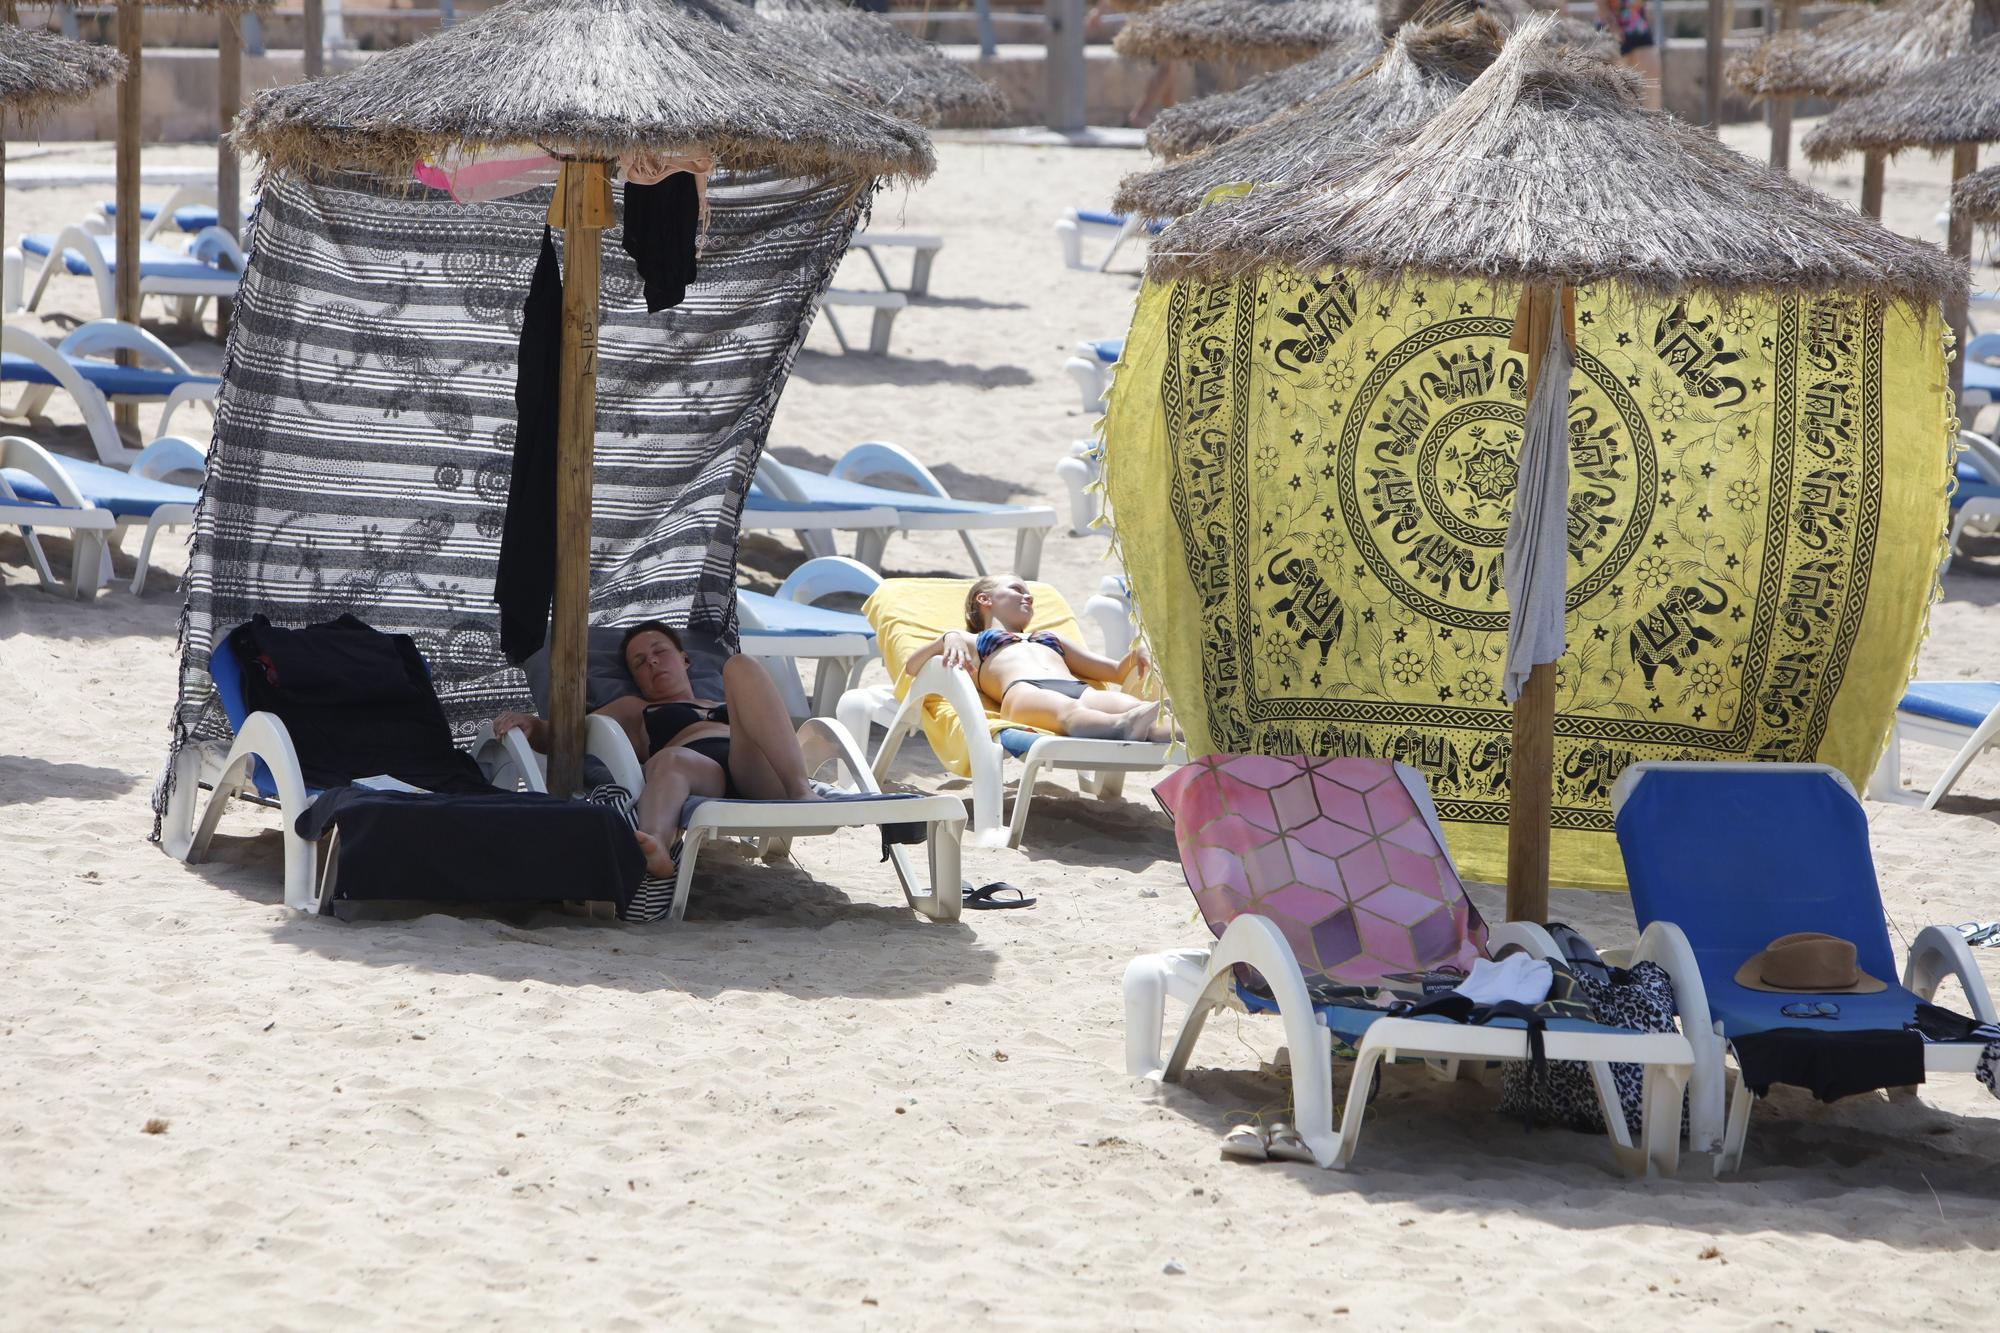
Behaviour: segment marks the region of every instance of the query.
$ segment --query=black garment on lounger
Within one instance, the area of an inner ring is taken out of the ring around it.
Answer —
[[[240,666],[246,708],[273,713],[286,725],[308,786],[332,787],[381,773],[432,791],[491,791],[472,758],[457,748],[421,655],[410,636],[384,634],[349,613],[335,621],[297,629],[276,627],[262,614],[232,632],[222,650],[234,652]]]
[[[493,597],[500,610],[501,648],[509,661],[518,664],[542,646],[551,609],[555,577],[557,438],[560,395],[562,279],[551,231],[545,225],[541,248],[523,309],[515,395],[517,419],[506,513]]]
[[[488,791],[480,794],[404,793],[345,787],[322,794],[297,820],[296,832],[311,841],[337,829],[335,898],[355,900],[401,900],[493,906],[517,906],[569,900],[612,901],[624,908],[638,887],[644,864],[630,825],[618,809],[536,793]]]
[[[1918,1085],[1926,1081],[1922,1034],[1912,1030],[1870,1030],[1848,1031],[1785,1027],[1730,1038],[1746,1085],[1761,1098],[1775,1082],[1804,1088],[1824,1103],[1858,1093]]]
[[[696,177],[688,172],[673,172],[654,185],[624,184],[623,249],[632,257],[642,279],[647,310],[652,313],[679,306],[696,277],[697,244],[700,228],[700,193]]]

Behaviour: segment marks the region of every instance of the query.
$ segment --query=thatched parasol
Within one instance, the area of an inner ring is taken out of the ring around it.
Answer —
[[[1247,130],[1326,93],[1363,71],[1381,55],[1381,42],[1371,37],[1340,42],[1311,59],[1261,75],[1234,91],[1202,97],[1161,110],[1146,129],[1146,142],[1151,151],[1168,160],[1179,158],[1226,141]]]
[[[1951,209],[1954,217],[1962,216],[1970,223],[1990,226],[2000,222],[2000,167],[1990,167],[1973,172],[1962,179],[1954,186],[1951,198]]]
[[[1836,109],[1802,143],[1809,160],[1823,164],[1855,151],[1889,156],[1911,149],[1953,153],[1952,178],[1954,185],[1977,169],[1979,145],[2000,139],[2000,100],[1994,80],[2000,76],[2000,37],[1991,37],[1961,55],[1915,69]],[[1947,249],[1955,260],[1967,261],[1971,250],[1971,221],[1955,212],[1951,219]],[[1947,321],[1962,343],[1968,328],[1964,291],[1947,310]],[[1953,391],[1962,388],[1963,358],[1952,362]]]
[[[910,34],[883,17],[833,0],[762,0],[755,11],[797,44],[797,53],[837,73],[836,86],[899,117],[923,124],[992,125],[1004,117],[1008,105],[998,89],[931,43]]]
[[[625,156],[707,157],[733,171],[772,169],[795,176],[852,180],[858,191],[873,177],[921,178],[934,166],[928,140],[918,128],[822,88],[821,72],[778,56],[776,42],[754,40],[710,20],[711,6],[648,0],[509,0],[460,24],[337,75],[260,93],[239,120],[236,138],[277,168],[306,171],[360,168],[406,177],[419,160],[530,146],[561,159],[560,183],[549,216],[565,230],[554,604],[552,622],[549,790],[568,794],[581,783],[584,736],[584,684],[601,230],[613,221],[607,168]]]
[[[1729,63],[1726,76],[1736,90],[1772,101],[1772,166],[1787,169],[1790,155],[1790,99],[1797,97],[1847,98],[1870,91],[1903,72],[1970,50],[1970,0],[1904,0],[1878,8],[1863,6],[1844,11],[1810,32],[1787,27]],[[1881,154],[1865,154],[1861,207],[1870,217],[1880,217],[1883,166]]]
[[[1297,62],[1338,43],[1377,35],[1377,16],[1366,0],[1176,0],[1132,19],[1117,35],[1113,48],[1122,56],[1136,59],[1257,60]]]
[[[1408,275],[1517,283],[1525,288],[1517,325],[1531,359],[1546,345],[1560,368],[1558,328],[1566,289],[1601,281],[1662,295],[1700,287],[1726,294],[1846,290],[1925,306],[1964,287],[1963,269],[1931,247],[1892,234],[1779,174],[1744,160],[1695,127],[1641,106],[1633,72],[1546,46],[1547,21],[1524,24],[1494,64],[1430,121],[1325,166],[1317,178],[1210,204],[1171,226],[1155,244],[1150,265],[1154,277],[1230,277],[1277,265],[1308,272],[1334,265],[1363,280],[1394,284]],[[1554,667],[1545,642],[1516,661],[1514,630],[1563,593],[1561,560],[1540,562],[1553,584],[1510,585],[1509,673],[1533,664],[1514,711],[1507,912],[1509,919],[1546,920],[1554,721]],[[1522,452],[1522,491],[1527,494],[1531,455],[1563,475],[1560,412],[1546,431],[1530,430]],[[1517,506],[1508,537],[1509,565],[1515,562],[1516,525],[1537,522]],[[1549,390],[1565,387],[1556,376],[1530,393],[1528,419]],[[1534,538],[1562,542],[1560,527]]]
[[[1315,178],[1325,165],[1353,152],[1355,145],[1419,123],[1438,113],[1494,60],[1506,40],[1506,30],[1492,18],[1482,14],[1447,24],[1403,29],[1372,70],[1303,107],[1194,157],[1124,179],[1113,205],[1117,209],[1150,217],[1176,217],[1199,208],[1211,189],[1235,183],[1275,184]]]
[[[0,27],[0,112],[9,113],[16,125],[28,124],[55,107],[87,98],[102,86],[125,76],[128,66],[123,56],[105,47],[74,40],[44,31],[10,25]],[[4,203],[5,171],[4,152],[0,152],[0,236],[4,236]]]

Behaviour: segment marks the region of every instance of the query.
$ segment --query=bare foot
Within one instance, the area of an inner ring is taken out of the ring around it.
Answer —
[[[1149,741],[1159,739],[1156,733],[1166,725],[1161,715],[1162,703],[1154,701],[1128,711],[1120,716],[1116,739],[1140,741]]]
[[[634,829],[634,835],[643,856],[646,872],[650,875],[661,878],[674,878],[677,874],[677,867],[669,850],[653,835]]]

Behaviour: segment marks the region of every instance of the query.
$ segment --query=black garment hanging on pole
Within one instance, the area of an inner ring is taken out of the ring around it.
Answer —
[[[644,293],[649,314],[680,305],[696,275],[696,252],[700,226],[700,192],[696,176],[687,172],[673,172],[654,185],[624,184],[623,249],[632,257],[644,283]]]
[[[513,462],[494,593],[500,612],[501,649],[510,662],[518,664],[542,646],[551,610],[555,577],[557,441],[560,388],[562,313],[562,279],[551,230],[546,226],[523,312],[515,395],[517,414]]]

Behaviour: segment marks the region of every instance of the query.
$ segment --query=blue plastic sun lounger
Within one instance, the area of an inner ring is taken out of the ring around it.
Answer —
[[[826,515],[847,511],[859,515],[889,513],[889,521],[870,526],[858,521],[827,525],[858,531],[855,559],[879,571],[888,539],[898,531],[946,531],[958,533],[979,575],[990,572],[972,533],[981,530],[1012,530],[1017,534],[1013,572],[1030,579],[1037,577],[1043,542],[1056,521],[1054,508],[955,499],[929,469],[899,445],[871,440],[852,447],[826,474],[788,466],[765,454],[746,507],[746,517],[762,510],[799,510]],[[812,555],[834,555],[825,533],[802,528],[801,535]],[[872,483],[894,480],[914,489],[892,489]]]
[[[1657,962],[1672,977],[1683,1028],[1695,1048],[1696,1068],[1690,1087],[1690,1144],[1701,1150],[1722,1142],[1717,1171],[1739,1167],[1753,1098],[1737,1074],[1732,1095],[1725,1057],[1732,1038],[1801,1024],[1782,1010],[1803,1002],[1835,1000],[1839,1014],[1812,1021],[1826,1032],[1902,1029],[1947,975],[1958,977],[1978,1020],[1995,1022],[1994,1003],[1960,935],[1948,927],[1929,926],[1917,935],[1900,975],[1895,964],[1871,856],[1866,815],[1844,776],[1824,764],[1641,762],[1622,774],[1611,797],[1640,940],[1633,959]],[[1746,988],[1733,979],[1740,966],[1782,935],[1810,930],[1852,941],[1861,971],[1890,984],[1875,994],[1786,994]],[[1924,1048],[1929,1072],[1971,1072],[1982,1049],[1979,1043],[1939,1043]]]
[[[6,483],[0,499],[0,520],[21,525],[45,588],[88,598],[110,576],[110,551],[130,528],[143,527],[144,534],[130,588],[135,595],[142,593],[154,540],[161,529],[191,523],[198,492],[192,487],[167,483],[159,478],[200,465],[200,455],[187,441],[169,437],[142,451],[130,472],[76,459],[56,457],[18,437],[9,437],[0,453],[0,478]],[[32,530],[37,526],[71,528],[80,537],[85,530],[107,529],[108,535],[94,542],[81,541],[74,547],[72,576],[67,584],[54,580]],[[108,516],[85,522],[92,514]]]
[[[2000,682],[1970,680],[1912,681],[1898,705],[1894,726],[1881,764],[1871,782],[1869,794],[1875,799],[1909,801],[1915,796],[1902,790],[1901,744],[1906,740],[1953,750],[1954,755],[1922,799],[1922,807],[1932,810],[1982,752],[2000,743]]]
[[[220,227],[206,229],[195,236],[186,251],[145,241],[140,247],[140,294],[178,298],[180,320],[191,324],[204,301],[215,298],[228,299],[235,295],[245,264],[239,244]],[[54,235],[36,234],[21,237],[20,248],[24,257],[32,256],[40,261],[38,271],[28,282],[27,310],[35,310],[57,269],[95,281],[103,318],[112,318],[117,312],[115,285],[117,257],[114,249],[106,250],[105,239],[74,225]]]
[[[111,409],[114,404],[165,402],[157,431],[162,437],[173,433],[171,423],[180,406],[196,401],[212,406],[221,386],[219,377],[198,373],[150,332],[108,318],[86,323],[52,347],[27,329],[12,324],[0,329],[0,382],[22,385],[18,399],[0,412],[19,419],[38,416],[53,393],[64,392],[75,404],[101,464],[124,467],[135,464],[141,453],[125,443]],[[146,364],[123,366],[110,359],[111,353],[129,352]]]
[[[1120,337],[1083,341],[1076,344],[1073,355],[1064,362],[1064,371],[1077,382],[1082,399],[1082,411],[1099,415],[1106,410],[1106,398],[1113,369],[1123,354],[1125,339]]]

